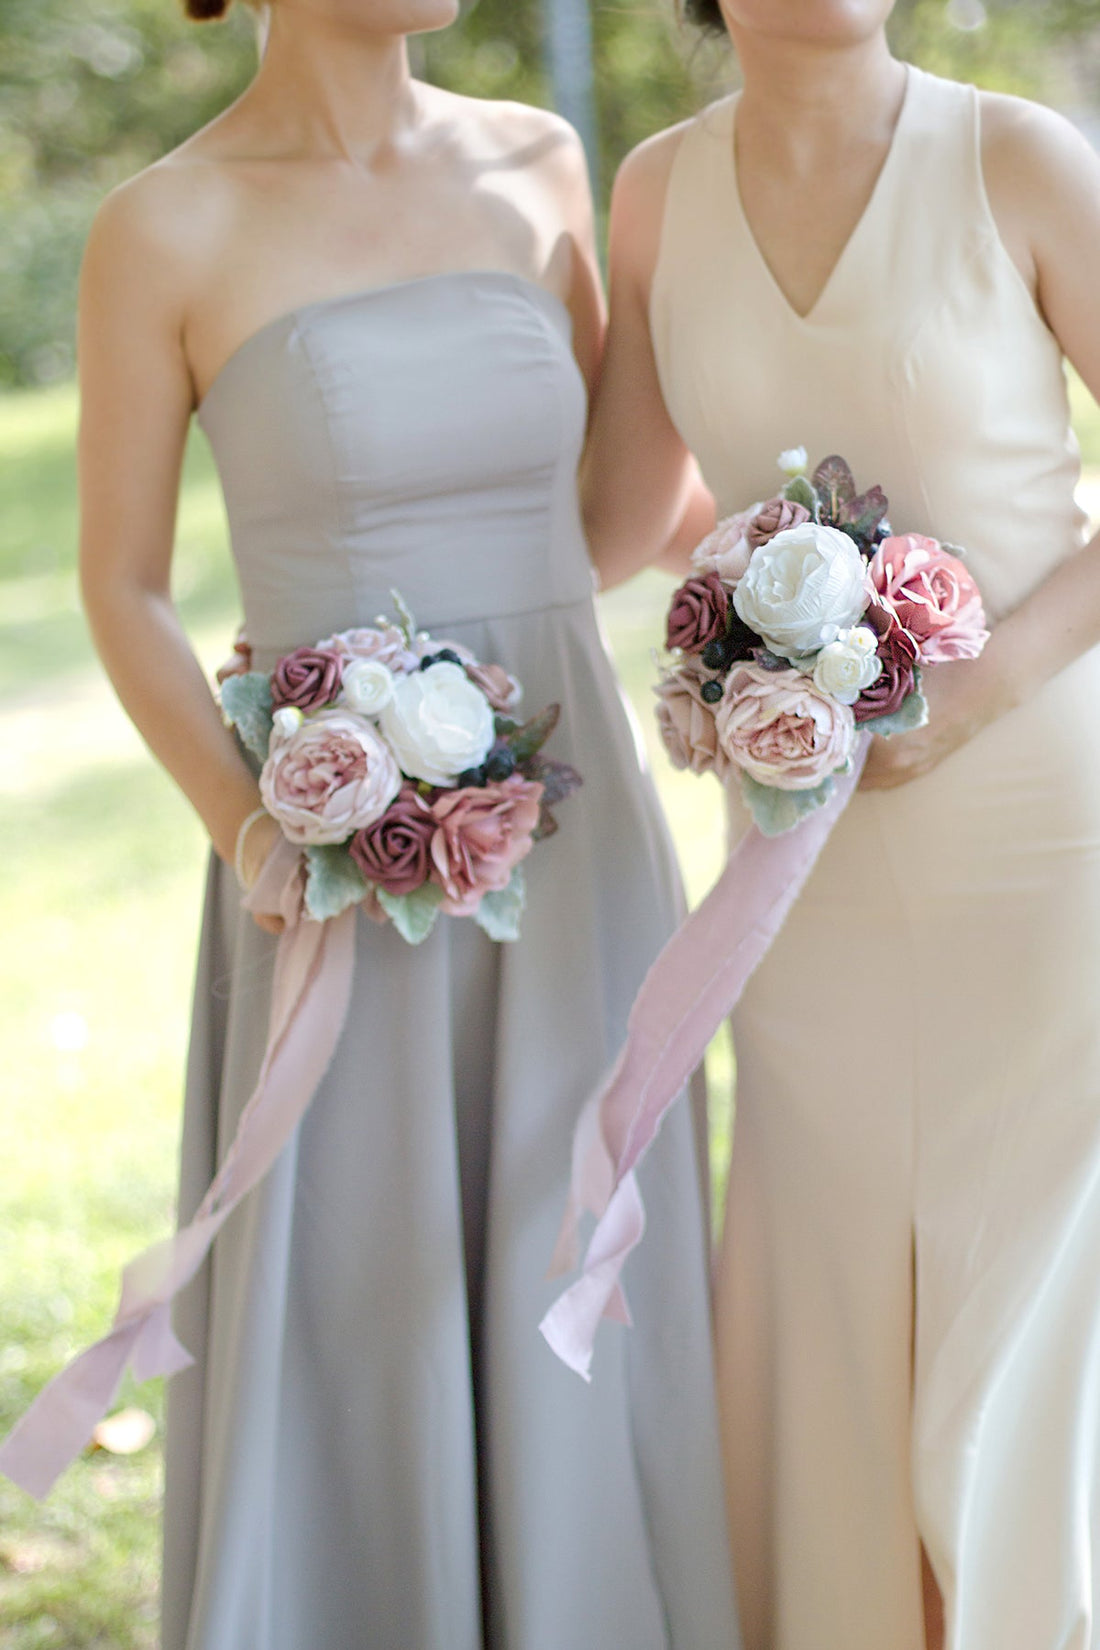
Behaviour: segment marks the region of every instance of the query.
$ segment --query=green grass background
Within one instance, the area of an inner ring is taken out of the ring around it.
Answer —
[[[74,392],[65,387],[0,397],[0,855],[4,941],[0,963],[0,1433],[63,1361],[106,1328],[113,1311],[118,1269],[133,1253],[170,1228],[182,1068],[204,855],[201,828],[147,755],[102,682],[79,611],[75,588]],[[0,1644],[7,1650],[147,1650],[155,1645],[161,1461],[156,1443],[133,1458],[86,1455],[41,1507],[0,1479]],[[654,572],[601,600],[603,617],[661,789],[694,901],[709,887],[722,859],[722,825],[717,785],[670,772],[654,737],[648,687],[670,581]],[[206,445],[197,437],[188,452],[178,535],[175,595],[200,655],[211,668],[228,650],[238,611],[219,493]],[[728,1039],[721,1039],[708,1060],[715,1102],[715,1158],[720,1167],[727,1146],[731,1063]],[[1100,415],[1077,385],[1073,400],[1086,465],[1100,471]],[[120,1400],[137,1400],[161,1420],[162,1396],[157,1382]]]

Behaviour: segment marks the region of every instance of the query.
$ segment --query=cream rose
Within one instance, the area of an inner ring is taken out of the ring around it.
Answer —
[[[444,661],[413,674],[395,679],[393,697],[381,714],[380,726],[405,774],[435,785],[453,786],[459,774],[484,762],[495,737],[493,712],[484,694],[470,682],[462,665]]]
[[[732,598],[739,617],[778,654],[791,660],[814,654],[836,638],[840,631],[856,624],[868,605],[869,595],[865,565],[857,546],[847,534],[811,520],[785,530],[755,549]]]
[[[388,667],[377,658],[356,657],[344,667],[342,681],[343,698],[352,710],[363,716],[377,717],[394,697],[394,676]]]
[[[326,709],[307,719],[286,735],[276,728],[259,780],[262,801],[290,841],[304,845],[339,844],[380,817],[401,789],[401,777],[391,752],[369,723],[340,709]]]
[[[882,671],[882,662],[877,653],[877,635],[867,626],[862,625],[840,632],[836,639],[824,647],[817,656],[813,673],[814,684],[822,691],[845,705],[854,705],[862,692],[877,680]]]

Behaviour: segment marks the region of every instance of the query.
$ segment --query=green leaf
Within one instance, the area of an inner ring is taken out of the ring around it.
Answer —
[[[882,737],[891,737],[925,726],[929,719],[928,705],[918,683],[895,712],[866,720],[860,724],[862,728]]]
[[[482,896],[474,919],[493,941],[510,942],[519,938],[521,920],[525,904],[525,882],[522,864],[513,868],[510,882],[504,890],[497,892],[488,892]]]
[[[336,916],[348,907],[361,902],[369,891],[369,885],[346,849],[336,845],[306,847],[305,853],[307,868],[305,903],[309,915],[320,922]]]
[[[782,495],[787,501],[799,504],[808,510],[814,519],[818,519],[819,509],[819,499],[812,484],[805,476],[800,475],[791,479],[782,490]]]
[[[799,824],[801,820],[828,801],[833,789],[831,776],[815,788],[807,790],[784,790],[761,784],[746,773],[741,773],[742,794],[759,830],[766,836],[776,836],[784,833]]]
[[[439,914],[439,906],[444,897],[443,890],[436,884],[427,882],[406,895],[395,895],[378,886],[376,890],[380,905],[393,922],[401,937],[413,946],[421,943],[431,932]]]
[[[412,648],[416,633],[416,625],[414,617],[411,611],[401,595],[396,589],[391,589],[391,598],[398,617],[398,627],[402,633],[407,647]]]
[[[549,706],[538,715],[524,724],[507,737],[507,744],[519,766],[530,760],[552,734],[560,717],[560,705],[555,703]]]
[[[229,677],[221,684],[221,704],[223,712],[231,724],[235,727],[248,750],[262,762],[266,759],[273,723],[270,679],[265,673],[251,672]]]

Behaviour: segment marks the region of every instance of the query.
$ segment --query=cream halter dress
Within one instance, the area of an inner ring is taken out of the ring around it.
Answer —
[[[718,1277],[719,1369],[729,1496],[746,1650],[918,1650],[923,1642],[919,1549],[923,1539],[945,1597],[950,1650],[1082,1650],[1100,1641],[1100,653],[1092,651],[926,776],[896,790],[857,794],[735,1019],[739,1082],[729,1213]],[[844,453],[862,485],[883,484],[894,524],[965,545],[994,623],[1085,543],[1060,351],[998,236],[981,177],[978,97],[972,89],[910,70],[903,112],[873,196],[817,304],[803,319],[788,305],[754,242],[740,205],[733,156],[734,99],[710,107],[686,130],[672,173],[650,315],[664,398],[725,514],[776,491],[779,450],[804,442],[812,458]]]

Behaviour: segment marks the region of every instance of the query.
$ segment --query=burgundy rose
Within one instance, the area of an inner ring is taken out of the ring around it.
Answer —
[[[720,639],[726,634],[730,605],[730,592],[717,573],[712,572],[687,580],[673,595],[667,622],[666,646],[670,649],[679,648],[688,653],[699,653],[710,641]]]
[[[405,785],[381,818],[372,825],[356,832],[349,844],[349,852],[366,879],[395,895],[409,894],[429,879],[431,867],[430,843],[438,826],[429,804],[413,785]]]
[[[873,629],[878,639],[877,653],[884,662],[892,660],[901,665],[916,663],[919,651],[916,638],[904,627],[891,601],[887,598],[872,598],[861,622]]]
[[[539,817],[543,786],[514,775],[507,780],[480,788],[464,788],[439,792],[432,806],[436,827],[431,846],[433,880],[445,890],[441,910],[449,915],[472,915],[485,892],[502,890],[508,886],[514,866],[530,851]]]
[[[800,504],[779,497],[766,501],[747,524],[746,537],[749,547],[753,550],[768,542],[780,532],[799,526],[810,519],[810,512]]]
[[[343,656],[331,649],[302,647],[280,659],[272,675],[272,703],[274,708],[293,707],[305,712],[319,709],[335,700],[340,688],[343,669]]]
[[[885,656],[880,653],[883,667],[881,674],[872,685],[863,691],[853,706],[853,714],[857,724],[896,712],[914,689],[916,680],[913,662]]]

